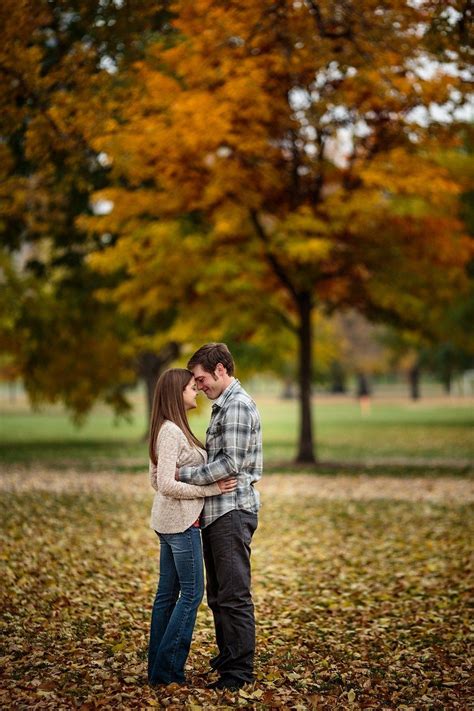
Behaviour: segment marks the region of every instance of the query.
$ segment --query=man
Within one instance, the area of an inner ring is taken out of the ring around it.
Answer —
[[[206,444],[208,455],[207,466],[179,468],[179,480],[183,482],[204,485],[232,476],[237,478],[237,489],[233,492],[206,499],[201,518],[204,557],[206,568],[208,604],[213,613],[219,654],[211,660],[211,667],[221,675],[209,688],[237,690],[253,679],[253,667],[255,648],[255,630],[254,609],[251,594],[250,542],[257,527],[257,514],[259,507],[259,494],[253,487],[262,475],[262,446],[260,417],[254,402],[234,376],[234,364],[232,355],[224,343],[212,343],[203,346],[193,355],[187,366],[193,372],[197,386],[213,402],[211,420],[207,431]]]

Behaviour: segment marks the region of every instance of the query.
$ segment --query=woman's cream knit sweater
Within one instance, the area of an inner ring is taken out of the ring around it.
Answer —
[[[158,462],[156,466],[150,461],[149,471],[151,484],[156,491],[152,509],[150,525],[156,531],[160,533],[176,533],[185,531],[198,519],[204,504],[204,497],[221,494],[218,484],[198,486],[175,481],[175,469],[186,465],[197,466],[207,463],[207,453],[202,449],[191,445],[181,429],[171,421],[166,420],[159,431],[156,448]]]

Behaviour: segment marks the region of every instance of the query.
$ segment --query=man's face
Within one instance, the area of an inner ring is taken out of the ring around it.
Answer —
[[[210,400],[214,400],[218,398],[224,390],[226,386],[224,380],[226,372],[224,368],[219,363],[214,372],[210,373],[204,370],[201,365],[197,365],[192,369],[198,390],[202,391]]]

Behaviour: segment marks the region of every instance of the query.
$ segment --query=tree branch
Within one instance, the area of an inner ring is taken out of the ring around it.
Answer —
[[[285,328],[291,331],[292,333],[297,334],[298,332],[298,328],[284,312],[279,309],[275,307],[270,307],[270,311],[281,321]]]
[[[467,0],[464,5],[464,6],[460,12],[460,17],[457,24],[460,41],[467,44],[469,40],[470,32],[470,27],[472,23],[472,16],[473,12],[472,9],[471,0]]]
[[[343,38],[352,39],[352,30],[350,27],[344,30],[336,31],[328,30],[320,9],[317,3],[313,0],[306,0],[306,3],[310,11],[314,18],[320,34],[323,38],[334,39],[339,39]]]
[[[262,226],[258,218],[257,210],[250,210],[250,214],[251,220],[255,228],[257,234],[264,246],[265,256],[273,271],[282,284],[287,290],[295,301],[295,302],[299,302],[299,294],[296,288],[275,255],[271,251],[268,236]]]
[[[29,98],[33,101],[35,106],[47,122],[54,133],[63,141],[71,140],[80,146],[86,151],[89,156],[95,155],[90,146],[83,136],[75,132],[70,131],[67,133],[60,129],[49,113],[49,107],[48,103],[37,90],[32,88],[25,80],[22,74],[9,67],[0,64],[0,74],[13,77],[21,87],[24,93],[25,97]]]

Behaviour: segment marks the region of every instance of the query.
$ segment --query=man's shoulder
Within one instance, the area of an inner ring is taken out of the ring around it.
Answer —
[[[228,398],[228,402],[236,401],[241,402],[247,404],[255,404],[252,398],[242,386],[238,380],[234,386]]]
[[[226,403],[225,409],[229,410],[237,408],[248,410],[250,413],[258,415],[258,410],[255,402],[253,399],[242,386],[241,386],[239,382],[232,392]]]

